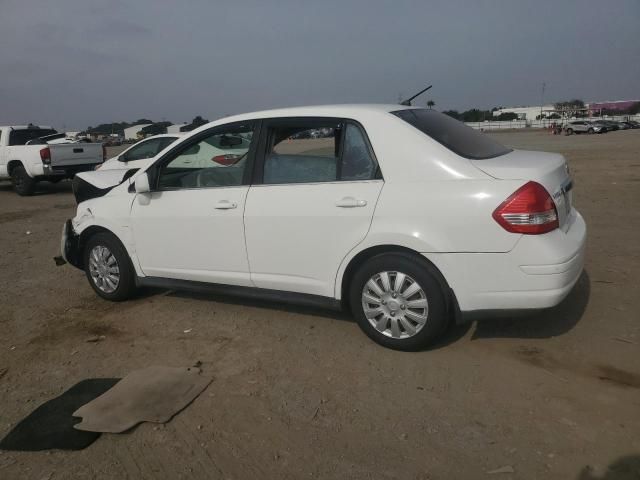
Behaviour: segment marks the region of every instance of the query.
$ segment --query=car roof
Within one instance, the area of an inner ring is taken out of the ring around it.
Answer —
[[[313,116],[346,118],[357,116],[372,114],[388,113],[405,109],[420,108],[393,104],[337,104],[333,105],[300,106],[258,111],[245,113],[222,118],[210,123],[215,124],[254,119],[285,117],[300,117]]]
[[[0,126],[0,128],[10,128],[14,130],[38,129],[47,129],[52,130],[54,129],[50,126],[42,125],[12,125],[8,126]]]
[[[161,134],[153,135],[140,140],[140,141],[144,141],[157,138],[165,138],[167,137],[178,138],[185,135],[185,133],[190,133],[188,132],[179,132],[181,133]]]

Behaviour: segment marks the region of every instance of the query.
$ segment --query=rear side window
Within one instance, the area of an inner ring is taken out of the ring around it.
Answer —
[[[58,133],[56,130],[51,129],[29,128],[27,129],[21,129],[11,130],[9,137],[9,145],[13,146],[20,145],[25,145],[28,141],[36,139],[45,136],[52,135]]]
[[[375,178],[377,166],[360,128],[356,125],[339,120],[306,120],[302,119],[271,127],[268,131],[267,144],[264,160],[263,183],[268,184],[290,184],[368,180]]]
[[[264,168],[264,183],[269,184],[300,183],[331,182],[337,180],[337,164],[339,156],[339,142],[341,125],[337,123],[331,123],[321,124],[317,123],[305,125],[302,121],[298,125],[273,127],[270,131],[268,147],[265,157]]]
[[[442,113],[428,109],[405,109],[392,113],[455,153],[463,157],[475,160],[493,158],[510,152],[511,150],[484,134]]]

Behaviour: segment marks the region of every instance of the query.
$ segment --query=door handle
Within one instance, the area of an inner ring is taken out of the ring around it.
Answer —
[[[215,204],[214,208],[222,210],[233,209],[237,208],[237,204],[234,202],[230,202],[227,200],[220,200]]]
[[[353,197],[345,197],[336,202],[336,207],[347,208],[363,207],[367,205],[367,200],[360,200]]]

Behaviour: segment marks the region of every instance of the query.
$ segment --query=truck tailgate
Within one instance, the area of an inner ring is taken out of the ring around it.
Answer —
[[[98,143],[79,143],[75,144],[67,144],[49,145],[51,156],[51,167],[62,167],[99,164],[103,162],[103,157],[102,144]]]

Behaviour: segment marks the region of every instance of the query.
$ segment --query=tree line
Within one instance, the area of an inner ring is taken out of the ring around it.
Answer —
[[[167,132],[167,127],[174,123],[167,121],[155,122],[149,119],[142,118],[132,122],[116,122],[99,124],[95,127],[90,126],[82,133],[97,135],[108,135],[112,134],[124,136],[124,130],[137,125],[147,125],[141,128],[140,133],[145,136],[161,134]],[[209,121],[198,114],[191,122],[180,127],[180,132],[187,132],[199,127],[209,122]]]

